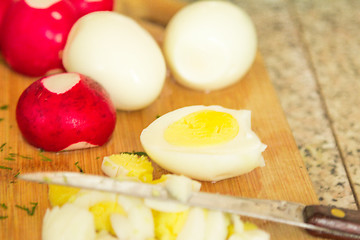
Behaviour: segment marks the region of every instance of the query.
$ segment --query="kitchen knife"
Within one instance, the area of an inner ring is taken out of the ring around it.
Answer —
[[[199,192],[191,192],[185,202],[180,200],[173,196],[167,188],[159,185],[142,183],[133,181],[121,180],[95,175],[72,172],[38,172],[36,173],[19,174],[18,178],[23,180],[41,183],[61,185],[94,190],[110,192],[144,198],[149,198],[166,201],[178,202],[184,204],[236,214],[295,226],[307,229],[309,233],[317,236],[338,239],[360,240],[360,211],[319,205],[306,205],[298,203],[284,201],[243,198],[227,195]]]

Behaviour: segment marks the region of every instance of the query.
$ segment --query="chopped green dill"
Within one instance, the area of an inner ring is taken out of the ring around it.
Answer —
[[[20,170],[15,176],[14,174],[14,178],[17,178],[20,174]]]
[[[8,208],[6,204],[5,203],[1,203],[0,206],[1,208],[6,209]]]
[[[100,159],[99,155],[97,158],[96,156],[96,160]]]
[[[16,160],[15,157],[19,157],[25,159],[32,159],[32,157],[21,155],[17,153],[9,153],[7,158],[5,158],[5,160],[14,161]]]
[[[47,161],[51,162],[52,160],[52,159],[42,154],[43,151],[41,151],[39,152],[39,156],[40,156],[42,161]]]
[[[1,166],[0,165],[0,169],[11,170],[13,169],[11,167]]]
[[[160,118],[162,116],[160,115],[156,115],[156,119]]]
[[[7,216],[0,216],[0,220],[7,219],[9,217]]]
[[[2,105],[1,107],[0,105],[0,110],[7,110],[9,105]]]
[[[17,154],[17,156],[21,157],[19,158],[28,159],[34,159],[32,157],[28,156],[21,155]]]
[[[15,205],[15,207],[16,207],[23,210],[27,212],[27,214],[31,216],[34,215],[36,207],[37,207],[38,203],[36,202],[30,202],[30,205],[32,205],[32,208],[31,209],[25,206]]]
[[[78,160],[76,163],[75,161],[75,166],[78,168],[81,173],[84,173],[83,169],[77,164],[79,164]]]
[[[0,147],[0,151],[2,152],[4,148],[4,147],[6,144],[7,143],[3,143]]]
[[[138,152],[135,151],[131,152],[123,152],[121,153],[128,154],[134,154],[140,156],[146,156],[147,157],[148,156],[147,153],[143,152],[138,151],[140,152]]]
[[[4,120],[4,118],[0,118],[0,122]]]

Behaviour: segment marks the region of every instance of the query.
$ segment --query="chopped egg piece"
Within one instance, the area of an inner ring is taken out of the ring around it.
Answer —
[[[77,194],[80,190],[79,188],[76,188],[58,185],[49,185],[49,199],[51,206],[61,206],[67,202],[68,202],[71,197]]]
[[[76,206],[72,204],[64,204],[62,207],[56,206],[50,210],[48,209],[45,214],[43,221],[42,232],[42,240],[61,240],[65,239],[88,240],[95,240],[95,235],[94,220],[91,213],[85,209]]]
[[[52,240],[63,239],[63,232],[68,239],[121,240],[194,240],[198,239],[205,240],[269,240],[269,234],[259,229],[252,223],[242,222],[239,216],[212,210],[208,210],[174,202],[149,199],[142,199],[105,192],[64,187],[59,187],[54,185],[49,188],[49,197],[54,205],[62,205],[62,207],[56,206],[46,212],[44,219],[43,234],[45,240]],[[200,190],[201,183],[184,176],[165,174],[158,179],[149,181],[150,184],[158,184],[166,188],[173,197],[181,201],[186,201],[190,194]],[[150,177],[144,179],[152,179],[152,164],[150,168],[147,162],[151,163],[148,158],[143,159],[138,162],[137,158],[129,158],[132,163],[125,161],[116,162],[118,168],[128,168],[128,172],[122,170],[116,178],[123,177],[128,180],[127,173],[132,171],[141,174],[134,174],[133,180],[144,175],[143,173],[151,169],[148,173]]]
[[[187,239],[196,240],[203,240],[205,236],[206,224],[206,214],[204,210],[200,208],[195,207],[190,209],[189,214],[185,223],[182,229],[177,237],[177,240],[189,240]]]
[[[178,212],[165,212],[153,210],[153,214],[155,227],[155,236],[157,240],[175,240],[182,229],[187,219],[190,210],[186,210]]]
[[[228,214],[224,214],[223,212],[219,211],[215,211],[209,210],[207,213],[206,223],[205,240],[225,240],[227,237],[228,231],[228,227],[230,223],[230,218],[229,220]]]
[[[197,181],[191,179],[184,176],[179,176],[171,174],[165,174],[161,176],[161,178],[153,181],[153,184],[158,184],[164,186],[173,197],[181,202],[185,202],[190,196],[193,191],[199,191],[201,187],[201,183]],[[176,202],[156,200],[157,199],[145,199],[144,201],[147,206],[158,211],[167,212],[179,212],[187,210],[190,207],[185,204],[181,204]]]
[[[145,206],[142,199],[133,198],[131,197],[119,196],[118,200],[119,204],[123,207],[126,212],[126,216],[118,214],[111,215],[111,223],[116,235],[120,239],[143,240],[154,237],[154,223],[152,213],[150,209]]]
[[[124,215],[125,213],[122,207],[117,202],[111,201],[101,201],[90,207],[89,210],[93,215],[94,216],[95,228],[98,231],[105,230],[110,233],[113,234],[115,233],[111,225],[110,216],[113,214],[122,214]]]
[[[101,168],[106,175],[112,177],[120,177],[125,176],[139,180],[143,182],[150,183],[153,179],[153,168],[151,163],[147,156],[143,155],[124,153],[119,154],[115,154],[110,156],[104,157]]]

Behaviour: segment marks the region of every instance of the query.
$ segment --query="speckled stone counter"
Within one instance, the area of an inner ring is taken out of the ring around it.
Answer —
[[[360,1],[353,0],[348,1],[342,0],[329,2],[325,0],[306,0],[302,1],[290,0],[262,0],[250,1],[239,0],[234,2],[244,9],[252,18],[256,26],[258,34],[259,48],[263,56],[270,77],[275,87],[293,133],[306,165],[315,190],[321,203],[355,209],[359,207],[360,191],[360,80],[360,47],[359,43],[360,35]]]

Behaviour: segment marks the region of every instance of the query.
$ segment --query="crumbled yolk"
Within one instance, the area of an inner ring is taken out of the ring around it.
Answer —
[[[227,142],[236,137],[239,131],[239,126],[237,121],[231,114],[212,110],[204,110],[196,112],[190,114],[171,124],[165,131],[164,136],[165,140],[171,144],[179,146],[203,146],[219,144]]]
[[[115,234],[115,233],[112,227],[110,219],[110,215],[115,213],[124,214],[125,214],[125,212],[121,205],[120,206],[117,202],[109,201],[103,201],[97,203],[89,208],[89,211],[93,214],[94,218],[95,228],[98,231],[105,230],[111,233],[111,234]]]
[[[253,224],[255,223],[248,222],[244,222],[244,231],[249,231],[258,229],[257,225]]]
[[[49,185],[49,199],[51,206],[61,206],[69,201],[73,196],[77,194],[80,190],[79,188],[75,188],[71,187],[56,185]]]
[[[162,212],[153,210],[154,223],[155,227],[155,236],[157,240],[175,240],[182,229],[187,219],[188,214],[190,210],[188,210],[181,212],[174,213],[168,212]]]
[[[119,154],[116,154],[109,156],[109,160],[110,159],[112,163],[118,165],[121,169],[118,170],[126,172],[126,176],[130,177],[134,177],[139,180],[143,182],[148,183],[152,181],[153,179],[153,167],[151,162],[147,156],[140,155],[134,154],[123,153]]]

